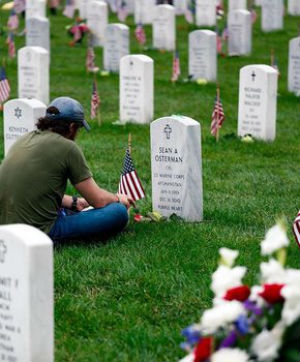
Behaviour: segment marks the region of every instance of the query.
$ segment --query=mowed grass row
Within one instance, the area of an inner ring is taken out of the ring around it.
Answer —
[[[210,135],[210,123],[216,89],[214,83],[204,86],[181,82],[175,85],[170,82],[172,67],[172,54],[149,50],[143,52],[155,60],[155,118],[175,114],[183,114],[201,122],[202,136],[204,197],[204,223],[192,224],[175,221],[158,224],[131,224],[127,231],[106,245],[68,245],[55,250],[55,341],[57,362],[129,362],[174,361],[185,354],[179,350],[181,328],[199,319],[201,311],[211,305],[212,294],[209,289],[211,274],[217,265],[218,249],[223,246],[240,250],[239,264],[249,267],[246,281],[251,284],[256,281],[260,259],[259,244],[268,228],[273,225],[277,216],[284,214],[291,225],[299,207],[299,98],[287,92],[288,40],[298,35],[299,17],[285,16],[285,30],[264,35],[260,30],[260,13],[253,31],[253,51],[251,57],[229,58],[218,58],[219,80],[226,119],[218,145]],[[117,75],[98,78],[102,123],[101,127],[92,121],[93,130],[89,133],[81,132],[78,142],[83,149],[97,182],[103,187],[116,192],[129,131],[133,138],[133,158],[147,193],[147,199],[138,203],[143,213],[151,210],[151,184],[149,127],[132,125],[119,127],[111,125],[119,116],[119,80]],[[246,64],[269,64],[272,47],[279,60],[280,70],[276,142],[272,143],[257,142],[245,145],[236,137],[237,121],[239,69]],[[65,26],[72,22],[60,15],[51,18],[51,99],[66,94],[81,101],[89,115],[92,78],[85,70],[86,38],[82,44],[70,49]],[[177,21],[177,37],[183,79],[187,76],[188,32],[195,29],[180,16]],[[17,61],[7,63],[7,71],[12,89],[12,97],[17,97]],[[298,267],[299,252],[289,232],[292,243],[288,260],[290,266]],[[139,53],[140,49],[134,38],[133,18],[129,17],[127,22],[131,30],[131,53]],[[102,66],[102,49],[96,49],[96,64]],[[151,48],[151,26],[146,26],[147,44]],[[5,37],[1,37],[0,55],[6,54]],[[3,158],[3,131],[1,126],[0,137],[0,157]],[[17,48],[24,46],[24,38],[16,38]],[[8,15],[0,11],[2,26]],[[117,22],[116,16],[111,15],[110,22]],[[68,192],[75,191],[70,186]]]

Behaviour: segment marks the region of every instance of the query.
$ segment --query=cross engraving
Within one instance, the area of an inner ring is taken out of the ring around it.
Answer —
[[[18,107],[14,110],[15,116],[17,119],[18,119],[22,117],[22,110]]]
[[[254,71],[253,71],[251,75],[252,77],[252,81],[255,81],[256,75]]]
[[[172,133],[172,129],[168,123],[164,129],[164,133],[166,134],[166,137],[169,141],[170,137],[171,133]]]
[[[5,262],[5,255],[7,252],[7,247],[4,241],[2,240],[0,240],[0,262],[3,263]]]

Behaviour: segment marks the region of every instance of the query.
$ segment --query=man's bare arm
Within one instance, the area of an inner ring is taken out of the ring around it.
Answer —
[[[128,208],[135,203],[133,201],[131,198],[124,195],[114,194],[107,191],[99,187],[96,183],[93,178],[89,178],[75,185],[75,187],[79,193],[83,196],[88,203],[95,208],[99,208],[104,207],[112,203],[116,202],[120,202]]]

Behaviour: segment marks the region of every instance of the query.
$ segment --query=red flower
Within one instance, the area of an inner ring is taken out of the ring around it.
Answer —
[[[194,351],[194,362],[203,362],[207,360],[211,356],[212,350],[212,345],[213,341],[212,337],[201,338],[197,345]]]
[[[227,291],[223,299],[230,301],[236,300],[242,302],[246,301],[249,297],[251,292],[249,287],[245,285],[237,287],[227,290]]]
[[[142,215],[138,214],[137,213],[134,217],[134,219],[137,223],[138,222],[142,221],[143,217]]]
[[[282,284],[266,284],[265,283],[263,292],[259,293],[260,296],[266,301],[270,304],[274,304],[277,303],[282,302],[285,300],[284,299],[281,295],[281,289],[285,286]]]

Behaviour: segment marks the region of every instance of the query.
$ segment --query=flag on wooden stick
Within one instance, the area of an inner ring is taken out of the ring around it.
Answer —
[[[145,193],[140,180],[136,171],[132,160],[130,151],[128,146],[126,152],[122,172],[120,177],[120,181],[118,191],[118,193],[126,195],[130,197],[135,201],[136,201],[145,197]]]
[[[6,74],[4,67],[1,67],[0,70],[0,103],[2,103],[6,101],[9,98],[10,94],[10,87]]]
[[[91,46],[89,46],[87,50],[86,63],[86,68],[87,72],[91,72],[95,73],[99,71],[99,67],[96,67],[95,64],[95,57],[94,48]]]
[[[222,104],[220,97],[220,89],[218,85],[217,90],[217,95],[215,100],[214,109],[212,115],[211,129],[211,133],[218,141],[219,134],[219,130],[221,127],[225,119],[225,116]]]
[[[16,54],[15,48],[14,35],[13,33],[9,33],[7,40],[8,50],[8,56],[10,59],[15,58]]]
[[[98,94],[98,93],[96,81],[94,78],[93,84],[91,100],[91,113],[90,117],[91,119],[95,119],[98,115],[99,116],[100,98]]]
[[[18,28],[19,24],[19,19],[17,14],[14,8],[11,11],[10,15],[8,19],[7,26],[9,30],[14,30]]]
[[[194,22],[194,14],[195,12],[193,0],[189,0],[186,8],[185,14],[185,18],[188,23],[191,24]]]
[[[279,77],[281,75],[280,72],[277,58],[275,57],[275,53],[273,48],[271,51],[271,67],[275,69],[277,72]]]
[[[25,0],[14,0],[14,9],[18,15],[19,14],[22,13],[24,11],[25,11],[26,6],[25,4]]]
[[[173,81],[171,82],[176,82],[178,79],[181,73],[180,64],[180,60],[178,51],[175,51],[173,59],[172,76],[171,80]]]
[[[143,26],[140,22],[140,24],[138,24],[135,30],[135,35],[136,39],[140,45],[144,45],[146,42],[146,34]]]
[[[117,9],[117,13],[118,19],[122,22],[124,22],[126,19],[128,15],[128,11],[126,1],[122,0],[120,0]]]

